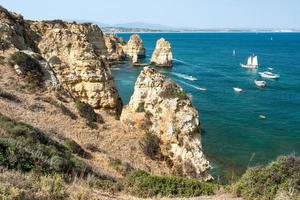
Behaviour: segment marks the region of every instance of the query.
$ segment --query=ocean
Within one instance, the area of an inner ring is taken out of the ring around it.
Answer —
[[[199,112],[201,124],[203,149],[212,166],[212,172],[215,177],[229,177],[241,174],[249,167],[268,163],[281,155],[299,155],[300,151],[300,33],[145,33],[140,34],[144,43],[147,57],[140,62],[149,62],[157,40],[162,37],[170,41],[173,49],[174,65],[171,69],[157,68],[161,73],[174,80],[188,93],[192,95],[193,104]],[[119,91],[125,105],[128,103],[133,92],[136,79],[142,68],[132,67],[129,63],[117,64],[112,71]],[[265,71],[271,66],[274,72],[280,74],[280,80],[267,80],[267,87],[263,89],[257,88],[252,81],[259,78],[259,71]],[[247,57],[253,53],[258,56],[260,66],[258,71],[251,71],[241,68],[239,63],[246,63]],[[232,87],[240,87],[246,91],[241,93],[235,93]],[[118,34],[118,36],[128,41],[130,34]],[[264,115],[267,119],[261,119],[258,115]],[[232,54],[235,49],[235,55]]]

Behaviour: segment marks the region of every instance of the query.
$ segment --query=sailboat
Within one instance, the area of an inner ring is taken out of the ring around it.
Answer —
[[[248,58],[246,66],[245,64],[241,64],[240,63],[241,67],[251,69],[255,69],[259,66],[258,61],[258,57],[256,56],[252,56],[248,57]]]

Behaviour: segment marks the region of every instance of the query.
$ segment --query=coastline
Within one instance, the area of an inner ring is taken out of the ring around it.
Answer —
[[[243,33],[247,34],[251,33],[255,34],[264,33],[276,33],[281,34],[296,33],[300,33],[300,29],[299,31],[292,31],[288,32],[278,31],[177,31],[179,32],[171,31],[144,31],[138,32],[140,31],[134,32],[135,31],[127,32],[121,32],[123,31],[117,32],[108,32],[104,31],[105,34],[131,34],[135,33],[146,34],[166,34],[180,34],[178,33],[184,34],[188,34],[205,33],[212,33],[216,34],[221,33],[229,33],[227,34],[233,33],[231,34],[236,33],[238,34]]]

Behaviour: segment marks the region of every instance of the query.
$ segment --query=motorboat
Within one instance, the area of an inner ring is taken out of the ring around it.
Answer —
[[[264,81],[254,80],[255,85],[259,87],[266,87],[266,81]]]
[[[259,72],[259,73],[262,78],[273,79],[277,79],[281,77],[277,74],[271,73],[273,72],[266,71],[264,72]]]
[[[258,62],[258,57],[256,56],[249,56],[247,60],[247,64],[241,64],[240,63],[241,67],[249,69],[257,69],[259,65]]]
[[[237,87],[233,87],[233,90],[238,93],[242,92],[244,90],[242,89]]]

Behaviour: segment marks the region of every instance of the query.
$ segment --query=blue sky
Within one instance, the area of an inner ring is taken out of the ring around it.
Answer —
[[[135,0],[86,0],[82,1],[78,0],[0,0],[0,4],[8,9],[22,14],[25,18],[32,19],[82,19],[86,20],[112,24],[116,23],[139,22],[154,23],[168,25],[174,27],[216,28],[285,28],[283,29],[295,28],[300,29],[300,0],[153,0],[149,1]]]

